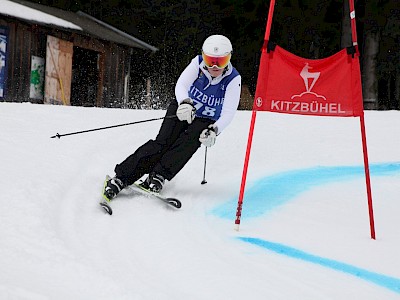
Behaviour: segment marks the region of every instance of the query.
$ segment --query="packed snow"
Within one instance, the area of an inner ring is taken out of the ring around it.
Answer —
[[[114,212],[112,216],[106,214],[100,207],[102,185],[106,174],[113,175],[113,167],[149,139],[156,137],[161,120],[57,138],[49,138],[55,135],[161,117],[166,113],[160,110],[130,110],[57,106],[22,103],[0,103],[0,191],[0,299],[283,299],[400,299],[400,141],[399,137],[400,111],[366,111],[365,115],[376,235],[376,239],[371,240],[359,118],[312,117],[258,112],[250,160],[240,228],[236,232],[234,223],[251,116],[250,111],[239,111],[230,126],[218,137],[215,145],[207,151],[206,184],[202,185],[206,149],[202,146],[180,173],[164,186],[163,195],[179,198],[184,203],[180,210],[173,209],[154,199],[125,190],[111,204]]]
[[[38,22],[48,24],[56,25],[61,27],[74,29],[78,30],[82,30],[82,28],[70,22],[48,14],[43,12],[39,10],[34,9],[12,1],[4,0],[0,0],[0,8],[1,14],[9,15],[10,16]]]

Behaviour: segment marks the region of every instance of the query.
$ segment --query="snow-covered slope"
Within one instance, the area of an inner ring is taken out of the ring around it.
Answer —
[[[399,137],[400,111],[365,112],[377,240],[370,239],[369,222],[359,122],[359,118],[327,118],[258,113],[251,155],[240,231],[234,231],[234,222],[250,120],[251,112],[238,112],[233,122],[218,138],[216,145],[208,150],[206,177],[208,183],[203,186],[204,147],[200,149],[174,180],[166,183],[163,194],[182,199],[183,209],[175,211],[158,202],[128,191],[122,193],[113,203],[114,215],[106,215],[98,205],[103,181],[106,174],[113,175],[114,166],[147,140],[155,137],[162,121],[158,121],[54,139],[49,136],[163,116],[164,111],[147,111],[68,107],[10,103],[0,103],[0,299],[352,299],[400,299],[400,293],[400,141]]]

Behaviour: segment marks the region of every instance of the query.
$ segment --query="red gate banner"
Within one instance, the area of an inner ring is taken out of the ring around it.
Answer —
[[[237,231],[239,229],[247,174],[257,111],[266,111],[282,113],[323,116],[352,117],[360,117],[360,123],[363,151],[370,223],[371,238],[375,239],[375,230],[367,148],[362,94],[361,79],[355,22],[354,0],[349,0],[353,47],[342,50],[327,58],[321,59],[304,59],[293,54],[276,45],[269,44],[269,39],[275,3],[275,0],[271,0],[261,57],[256,91],[251,119],[247,146],[243,170],[235,222]]]
[[[299,57],[275,45],[275,49],[268,52],[264,48],[262,52],[253,110],[295,114],[326,116],[338,116],[342,117],[359,116],[363,115],[363,104],[358,53],[348,54],[346,48],[325,59],[307,59]]]

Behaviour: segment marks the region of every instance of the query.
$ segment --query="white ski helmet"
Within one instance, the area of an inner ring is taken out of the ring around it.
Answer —
[[[232,45],[229,39],[226,37],[222,35],[211,35],[204,41],[202,49],[203,53],[207,55],[219,57],[217,56],[225,56],[231,53],[232,51]]]

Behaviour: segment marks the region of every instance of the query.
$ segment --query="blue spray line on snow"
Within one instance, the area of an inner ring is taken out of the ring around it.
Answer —
[[[245,208],[242,214],[242,218],[253,218],[267,213],[276,207],[284,204],[293,199],[301,193],[321,185],[333,182],[337,182],[365,177],[364,166],[342,166],[340,167],[319,167],[302,170],[291,171],[282,173],[264,178],[254,183],[245,193]],[[310,254],[300,250],[281,244],[271,242],[257,238],[243,237],[239,237],[240,240],[244,241],[277,253],[316,264],[349,274],[374,283],[400,294],[400,279],[365,270],[348,264]],[[400,175],[400,163],[375,164],[370,165],[370,172],[371,176],[379,176]],[[212,213],[220,217],[232,219],[235,214],[236,210],[237,199],[233,199],[214,209]]]
[[[293,199],[303,192],[324,184],[361,178],[365,178],[364,166],[340,166],[338,167],[319,167],[285,172],[263,178],[254,183],[246,189],[244,196],[244,201],[242,215],[242,219],[252,218],[261,216],[286,203]],[[370,164],[370,172],[371,176],[384,176],[400,174],[400,162],[395,163],[375,164]],[[237,204],[237,197],[213,209],[211,213],[222,218],[231,219],[235,217]]]
[[[309,262],[338,271],[339,271],[358,277],[364,280],[369,281],[383,287],[400,294],[400,279],[376,273],[363,269],[344,263],[314,255],[305,252],[282,244],[271,242],[256,238],[244,237],[239,237],[240,240],[264,248],[282,255]]]

